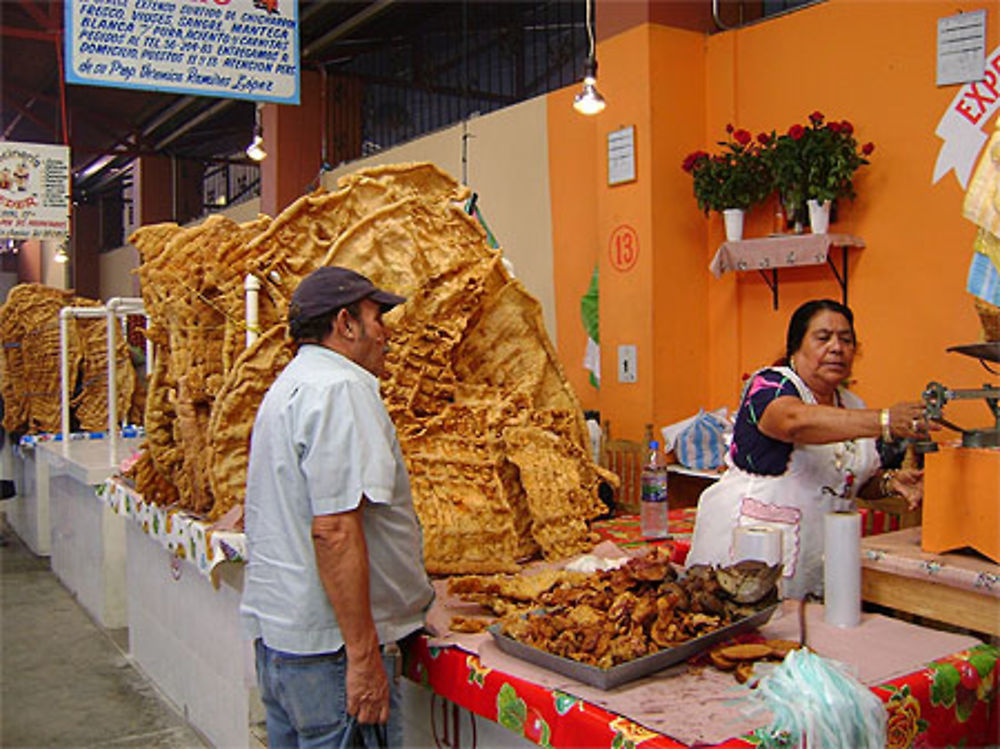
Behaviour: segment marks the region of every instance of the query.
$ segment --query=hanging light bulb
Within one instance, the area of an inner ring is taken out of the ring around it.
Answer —
[[[588,57],[585,63],[585,73],[582,91],[574,97],[573,108],[579,113],[589,116],[597,114],[604,110],[606,103],[604,98],[597,89],[596,84],[597,65],[592,10],[593,0],[584,0],[586,9],[586,27],[589,43],[589,50]]]
[[[574,96],[573,108],[581,114],[589,116],[597,114],[604,110],[606,103],[604,98],[596,88],[596,60],[592,58],[587,61],[585,68],[585,74],[582,91]]]
[[[69,262],[69,256],[67,252],[66,244],[64,243],[59,246],[59,247],[53,256],[53,260],[55,263],[64,264]]]
[[[255,110],[255,119],[254,136],[251,144],[247,147],[245,152],[250,159],[259,162],[266,158],[267,154],[263,147],[262,126],[260,120],[260,105],[258,104]]]
[[[253,140],[246,150],[247,156],[253,160],[258,162],[266,158],[267,154],[263,147],[263,139],[259,129],[255,131]]]

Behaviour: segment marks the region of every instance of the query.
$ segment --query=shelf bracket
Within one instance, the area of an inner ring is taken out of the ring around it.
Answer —
[[[778,310],[778,279],[777,268],[772,268],[770,271],[770,278],[765,270],[759,268],[759,272],[768,287],[772,293],[772,302],[774,310]]]
[[[827,255],[827,262],[842,292],[842,303],[847,307],[848,291],[848,247],[844,245],[840,247],[842,254],[842,275],[838,270],[833,260],[832,253]]]

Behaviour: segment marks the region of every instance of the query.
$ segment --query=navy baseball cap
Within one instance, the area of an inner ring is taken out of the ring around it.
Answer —
[[[367,298],[379,304],[384,312],[404,302],[406,298],[377,288],[369,278],[348,268],[337,266],[326,266],[317,269],[303,279],[293,293],[289,310],[289,319],[310,319],[361,300]]]

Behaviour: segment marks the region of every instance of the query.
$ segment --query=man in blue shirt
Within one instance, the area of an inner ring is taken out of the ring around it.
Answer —
[[[298,352],[265,394],[253,427],[247,478],[245,522],[249,556],[240,618],[254,643],[259,686],[266,711],[269,747],[338,747],[355,719],[359,724],[388,724],[389,746],[402,746],[396,642],[421,628],[434,594],[423,567],[421,530],[414,511],[406,467],[393,425],[378,393],[388,334],[381,314],[406,300],[375,287],[368,278],[343,267],[323,267],[308,275],[294,291],[289,310],[289,330]]]

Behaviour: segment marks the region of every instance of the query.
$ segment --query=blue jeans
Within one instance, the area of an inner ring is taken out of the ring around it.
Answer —
[[[290,654],[268,648],[260,638],[254,642],[258,684],[265,709],[269,749],[340,749],[351,722],[346,712],[346,658],[342,649],[334,653],[309,655]],[[400,688],[395,676],[398,656],[383,653],[383,662],[389,677],[390,695],[390,714],[387,729],[388,747],[403,747]],[[366,749],[378,749],[371,732],[366,730]]]

